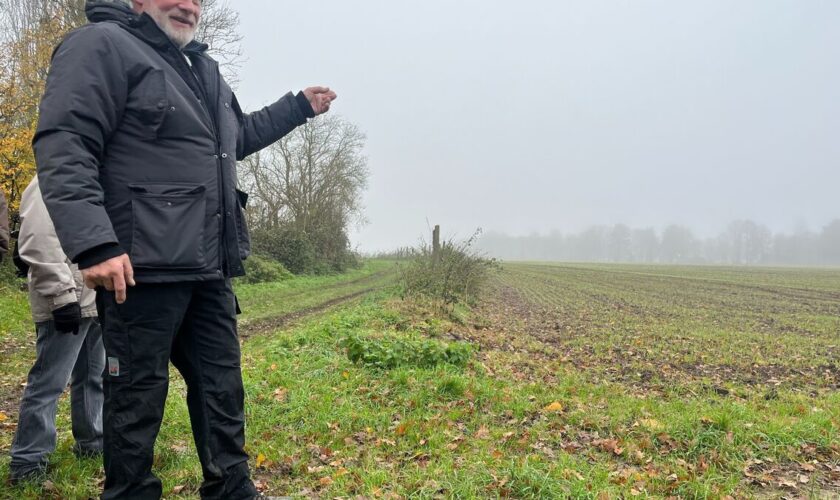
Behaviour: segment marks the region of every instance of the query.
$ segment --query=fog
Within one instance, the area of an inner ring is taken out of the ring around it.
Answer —
[[[750,219],[773,233],[819,232],[840,214],[840,139],[840,1],[579,1],[341,2],[337,1],[285,3],[274,0],[237,0],[233,6],[240,12],[245,60],[239,75],[238,98],[245,108],[258,109],[287,91],[313,84],[328,84],[340,94],[332,110],[358,125],[367,135],[366,150],[371,176],[365,199],[367,224],[356,228],[351,241],[363,251],[378,251],[414,243],[430,224],[441,224],[445,234],[468,236],[476,227],[513,236],[581,232],[594,225],[663,229],[671,223],[686,226],[698,238],[714,238],[733,221]]]

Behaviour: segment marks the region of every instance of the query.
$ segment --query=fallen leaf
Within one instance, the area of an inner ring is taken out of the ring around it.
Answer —
[[[173,486],[172,493],[175,494],[179,494],[184,490],[186,486],[184,485],[178,485],[174,487]]]
[[[543,410],[546,412],[551,412],[558,413],[563,411],[563,407],[561,403],[556,401],[544,407]]]
[[[664,430],[664,425],[660,422],[654,419],[643,419],[639,421],[641,425],[646,428],[653,431],[659,431]]]
[[[259,453],[256,459],[256,468],[260,468],[266,460],[266,456],[262,453]]]
[[[324,477],[319,480],[319,484],[324,487],[329,486],[334,482],[332,478],[328,476]]]
[[[0,422],[6,421],[8,418],[8,417],[4,412],[0,412]]]
[[[488,438],[490,433],[488,428],[484,426],[481,426],[476,432],[474,436],[475,438],[480,439],[484,439]]]

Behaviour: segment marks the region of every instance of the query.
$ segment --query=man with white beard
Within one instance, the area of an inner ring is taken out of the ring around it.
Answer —
[[[160,428],[168,386],[168,364],[170,360],[185,378],[192,430],[204,474],[201,497],[237,500],[258,496],[249,475],[244,444],[244,398],[236,324],[236,302],[229,279],[244,274],[243,261],[251,251],[243,211],[247,196],[236,189],[236,161],[268,146],[311,118],[328,111],[337,94],[324,87],[310,87],[296,94],[289,93],[262,110],[245,114],[219,72],[217,63],[205,53],[207,46],[192,39],[201,20],[201,0],[132,0],[130,6],[116,0],[87,1],[85,10],[90,23],[66,36],[54,53],[33,145],[43,197],[66,255],[81,268],[87,286],[98,290],[97,302],[106,354],[104,420],[104,499],[156,499],[162,496],[161,482],[152,472],[154,444]]]

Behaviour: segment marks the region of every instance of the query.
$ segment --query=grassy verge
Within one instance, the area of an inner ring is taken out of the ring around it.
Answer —
[[[776,299],[758,302],[742,315],[733,315],[745,291],[730,283],[716,292],[695,290],[685,283],[619,280],[591,269],[572,273],[512,269],[499,276],[493,297],[473,313],[445,319],[423,304],[400,302],[386,289],[334,311],[267,334],[250,336],[243,345],[243,373],[247,391],[248,445],[256,481],[265,494],[309,497],[428,498],[442,497],[587,498],[677,497],[688,498],[779,496],[830,498],[838,493],[832,482],[840,479],[840,395],[825,382],[811,378],[756,384],[738,378],[725,387],[703,374],[663,367],[682,350],[692,363],[704,348],[713,374],[742,358],[750,354],[761,341],[706,346],[704,338],[671,349],[660,334],[684,320],[682,335],[690,339],[704,322],[692,323],[692,300],[718,305],[720,330],[734,339],[752,316],[771,318],[788,313]],[[168,498],[196,498],[201,475],[192,444],[184,397],[170,397],[154,463]],[[11,490],[7,497],[36,498],[47,496],[82,498],[97,494],[101,473],[95,461],[78,461],[68,452],[73,440],[66,429],[60,436],[50,491],[32,488]],[[609,345],[625,348],[649,337],[655,339],[646,358],[615,357]],[[787,358],[768,357],[769,364],[799,366],[798,356],[809,351],[806,340],[788,343]],[[317,292],[303,287],[285,294],[290,302]],[[818,342],[825,342],[821,322],[805,327]],[[645,335],[619,321],[620,317],[648,325]],[[651,367],[659,371],[656,377],[639,377],[632,372]],[[812,301],[812,313],[819,316],[832,305]],[[274,287],[253,289],[253,297],[264,298]],[[184,386],[177,380],[172,387],[173,395],[183,396]],[[62,405],[61,428],[68,429],[66,402]],[[518,291],[535,296],[531,302],[509,294]],[[574,333],[579,326],[591,336],[589,343]],[[726,363],[712,358],[734,348]],[[283,307],[283,294],[264,301]],[[251,308],[256,321],[269,306]],[[244,290],[239,294],[246,309],[252,300]],[[552,276],[566,287],[544,284]],[[657,362],[655,349],[666,355]],[[787,306],[798,311],[795,299]]]

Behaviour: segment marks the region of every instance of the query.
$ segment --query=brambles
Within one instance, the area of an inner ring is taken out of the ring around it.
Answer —
[[[481,287],[487,280],[492,270],[498,267],[495,259],[487,258],[474,249],[474,244],[482,232],[478,229],[471,237],[463,241],[451,239],[442,242],[437,249],[425,242],[410,251],[409,263],[400,265],[400,284],[403,297],[424,297],[439,301],[445,306],[451,306],[460,303],[473,303],[479,294]]]

